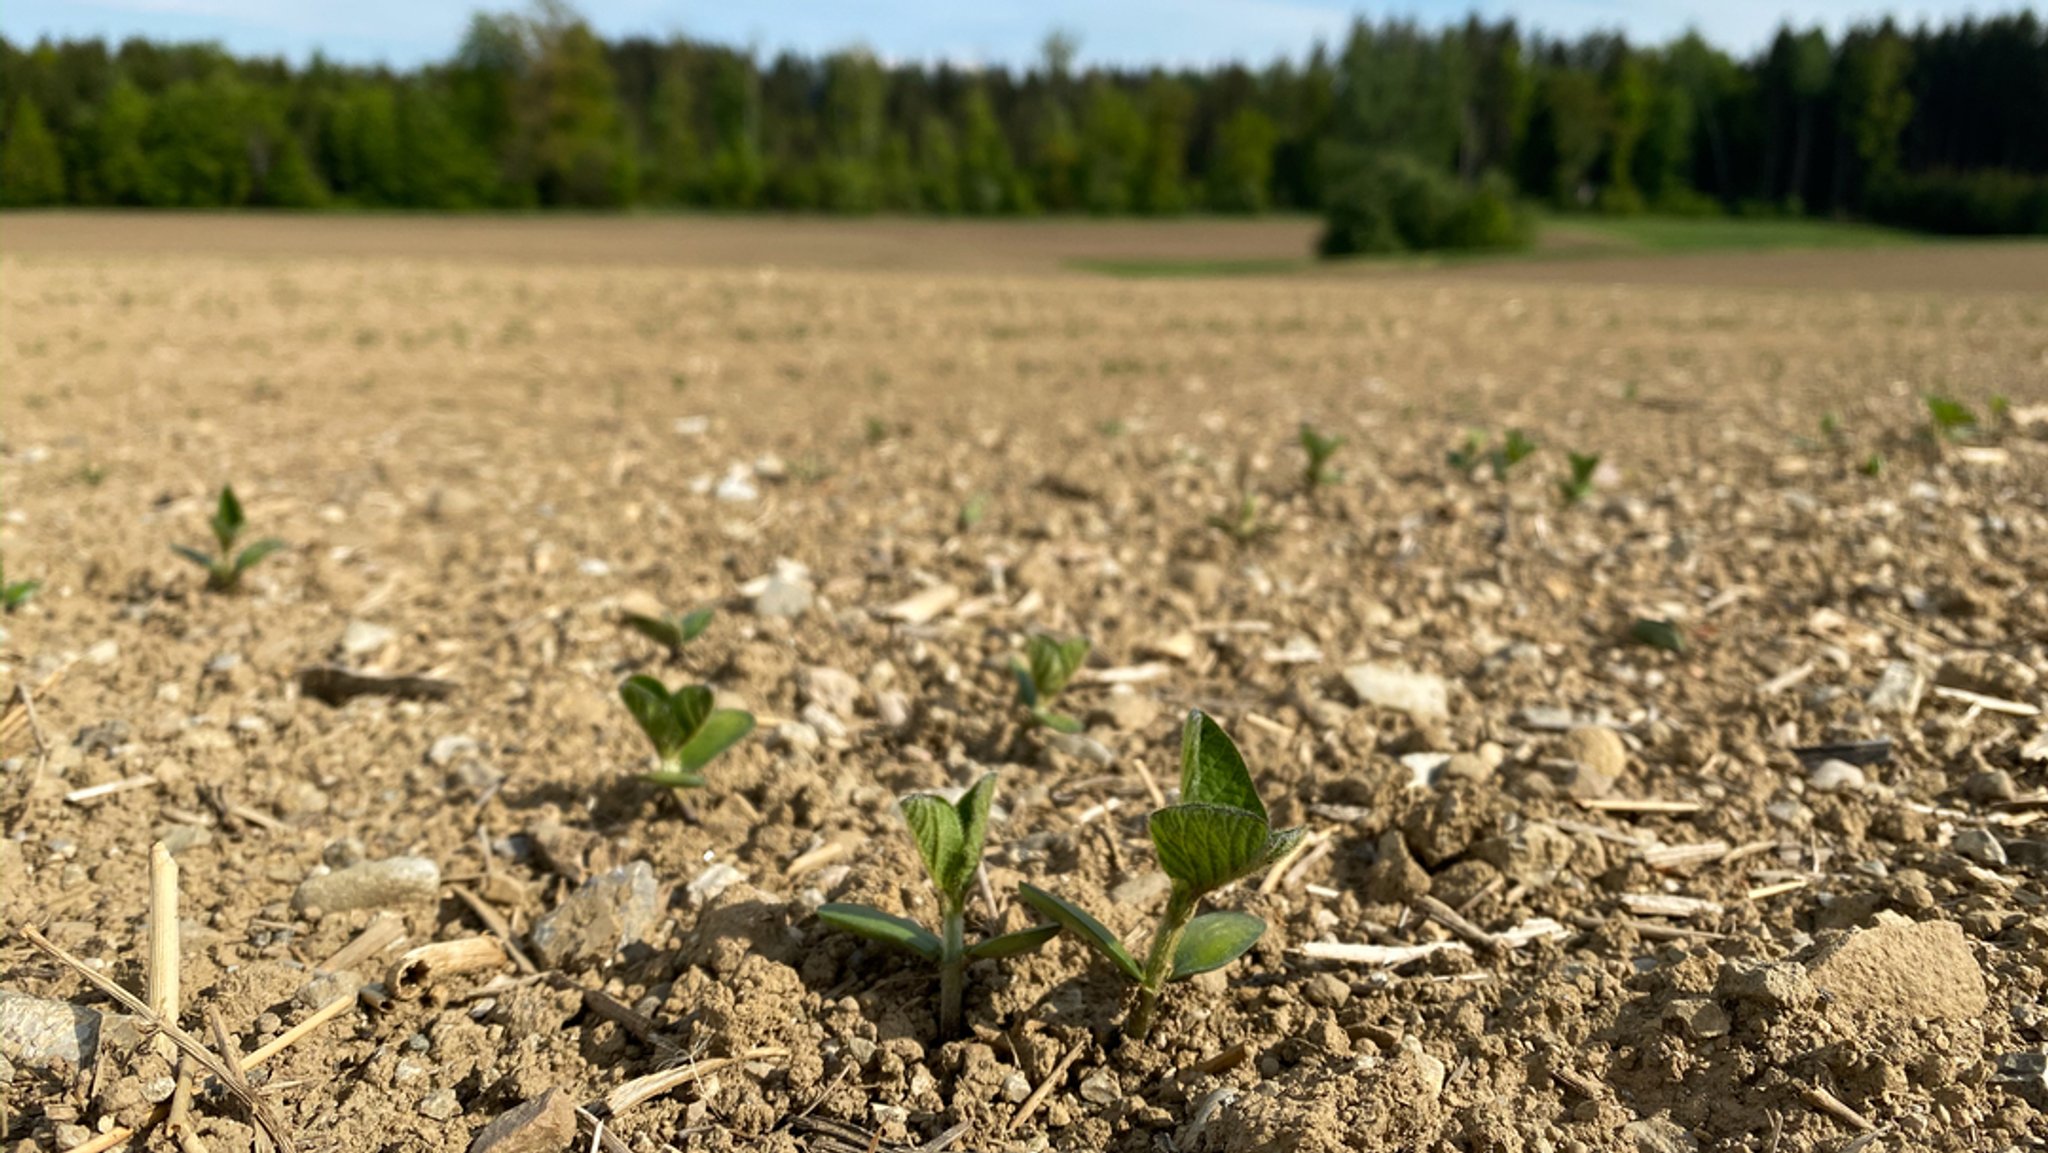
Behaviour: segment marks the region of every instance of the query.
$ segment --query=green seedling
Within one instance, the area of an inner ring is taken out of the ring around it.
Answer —
[[[1979,423],[1975,412],[1965,404],[1952,398],[1930,394],[1924,397],[1932,431],[1938,439],[1957,440],[1969,437],[1977,431]]]
[[[1644,618],[1635,620],[1631,625],[1630,638],[1636,643],[1680,655],[1686,654],[1687,645],[1682,633],[1674,621]]]
[[[209,523],[219,549],[218,554],[211,555],[189,546],[173,545],[174,552],[208,571],[206,589],[215,592],[231,592],[237,588],[244,573],[262,560],[285,547],[282,541],[271,538],[261,539],[236,552],[235,544],[247,524],[243,510],[231,487],[225,485],[219,494],[216,510]]]
[[[915,954],[939,965],[941,982],[939,1021],[943,1037],[959,1036],[962,1026],[965,965],[968,960],[1005,958],[1036,950],[1059,933],[1059,924],[1045,924],[982,940],[971,947],[964,944],[965,909],[981,862],[996,775],[988,772],[953,803],[933,794],[912,794],[898,802],[940,900],[940,931],[937,935],[913,921],[858,904],[828,903],[817,909],[820,920],[844,931]]]
[[[681,615],[645,615],[628,611],[623,614],[624,623],[643,636],[667,649],[672,659],[679,658],[684,647],[691,641],[704,632],[714,617],[714,609],[706,607]]]
[[[1518,429],[1511,429],[1504,439],[1502,446],[1489,454],[1489,461],[1496,479],[1504,481],[1512,467],[1534,452],[1535,444]]]
[[[1460,474],[1469,476],[1485,458],[1485,435],[1477,430],[1469,430],[1462,447],[1453,449],[1445,455],[1448,466]]]
[[[703,767],[754,729],[755,717],[744,710],[714,707],[714,690],[702,685],[687,685],[670,692],[657,678],[638,674],[620,684],[620,697],[654,748],[660,762],[659,770],[641,775],[648,783],[673,788],[704,788]]]
[[[35,580],[7,581],[4,574],[4,566],[0,566],[0,607],[7,612],[12,613],[30,600],[40,588],[42,582]]]
[[[1149,1033],[1164,985],[1225,966],[1252,948],[1267,927],[1259,917],[1230,910],[1194,916],[1201,898],[1285,856],[1304,836],[1303,828],[1274,831],[1238,749],[1213,719],[1196,709],[1187,718],[1182,738],[1180,803],[1153,812],[1148,827],[1162,868],[1172,881],[1168,902],[1142,965],[1108,929],[1079,906],[1028,884],[1019,886],[1022,901],[1071,932],[1111,962],[1139,990],[1138,1001],[1123,1025],[1126,1037],[1140,1041]]]
[[[1841,425],[1838,415],[1831,411],[1823,413],[1819,423],[1820,431],[1823,439],[1831,443],[1839,439],[1841,431]]]
[[[1062,641],[1045,634],[1033,634],[1026,642],[1026,661],[1012,660],[1011,669],[1017,681],[1019,703],[1036,723],[1063,733],[1079,733],[1083,726],[1077,718],[1051,710],[1050,705],[1084,664],[1091,647],[1087,638],[1077,637]]]
[[[1987,403],[1992,423],[2000,427],[2010,427],[2012,423],[2010,398],[2002,394],[1996,394],[1991,397]]]
[[[1206,523],[1226,534],[1241,547],[1248,547],[1263,538],[1278,531],[1278,526],[1264,518],[1261,514],[1256,496],[1249,492],[1244,492],[1232,515],[1212,515]]]
[[[1885,466],[1884,457],[1880,453],[1873,451],[1859,464],[1858,469],[1864,476],[1875,479],[1882,476]]]
[[[1601,464],[1601,456],[1597,454],[1568,453],[1570,476],[1558,482],[1561,495],[1565,504],[1577,504],[1591,493],[1595,476]]]
[[[989,502],[989,495],[984,492],[971,495],[961,506],[957,519],[958,527],[961,532],[970,532],[985,519]]]
[[[1341,436],[1323,436],[1305,421],[1299,428],[1299,441],[1307,457],[1304,472],[1304,487],[1312,493],[1323,485],[1336,483],[1341,477],[1341,473],[1329,467],[1329,459],[1348,442]]]

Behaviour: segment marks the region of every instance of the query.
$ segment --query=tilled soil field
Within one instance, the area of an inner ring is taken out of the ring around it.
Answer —
[[[2048,1141],[2048,729],[2048,297],[1542,286],[1428,279],[1184,283],[562,263],[33,254],[0,264],[6,577],[43,586],[1,622],[0,1064],[6,1148],[262,1148],[256,1109],[300,1151],[585,1149],[1335,1151],[2016,1150]],[[1309,828],[1302,850],[1208,900],[1271,926],[1244,960],[1170,989],[1149,1042],[1120,1042],[1127,987],[1077,941],[969,969],[965,1036],[938,1036],[932,968],[821,925],[819,903],[856,900],[932,923],[937,905],[894,800],[1001,774],[971,935],[1030,924],[1017,882],[1058,889],[1139,946],[1167,896],[1145,819],[1177,786],[1179,726],[1199,706],[1237,737],[1275,822]],[[633,673],[708,685],[761,720],[687,795],[639,782],[651,759],[616,690]],[[180,1025],[218,1064],[265,1052],[240,1091],[177,1052],[57,954],[145,996],[152,844],[180,866]],[[1090,663],[1059,704],[1088,725],[1076,738],[1025,725],[1007,665],[1033,631],[1090,637]],[[169,547],[200,544],[221,483],[284,548],[224,596]],[[619,624],[641,599],[718,614],[676,660]],[[1523,430],[1538,448],[1505,474],[1446,464],[1471,429]],[[1304,492],[1298,424],[1345,436],[1336,484]],[[1985,426],[1955,440],[1929,434],[1926,392],[1968,402]],[[1585,501],[1562,500],[1567,450],[1603,457]]]

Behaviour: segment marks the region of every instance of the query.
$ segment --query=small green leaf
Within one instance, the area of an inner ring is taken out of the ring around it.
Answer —
[[[1269,834],[1266,819],[1237,808],[1207,804],[1182,804],[1153,812],[1148,826],[1162,867],[1168,876],[1191,887],[1198,894],[1213,891],[1253,871],[1264,861]]]
[[[677,758],[677,767],[687,772],[699,770],[752,731],[756,722],[752,713],[735,709],[718,709],[711,712],[683,746]]]
[[[943,945],[939,937],[915,922],[862,905],[843,903],[827,903],[817,910],[819,919],[832,926],[875,942],[902,949],[934,962],[939,960],[943,951]]]
[[[961,876],[971,881],[973,865],[963,863],[965,836],[957,809],[941,797],[930,794],[914,794],[900,799],[899,807],[910,829],[928,873],[935,887],[950,899],[966,888]]]
[[[1255,815],[1263,825],[1267,815],[1252,783],[1249,772],[1234,742],[1211,717],[1199,710],[1191,710],[1184,725],[1181,755],[1181,799],[1183,803],[1227,806]]]
[[[175,553],[210,572],[214,566],[214,558],[192,547],[180,545],[171,545],[172,549]]]
[[[246,522],[242,507],[230,486],[223,486],[218,499],[216,511],[209,524],[224,555],[232,551],[233,544]]]
[[[668,618],[627,613],[624,618],[626,624],[644,637],[672,651],[680,649],[685,639],[676,623]]]
[[[682,617],[679,626],[680,640],[677,647],[694,639],[703,633],[714,618],[715,612],[713,608],[706,607],[694,611]]]
[[[1082,939],[1091,947],[1115,964],[1126,977],[1134,982],[1142,979],[1142,972],[1137,962],[1112,933],[1100,922],[1084,910],[1052,894],[1027,883],[1019,883],[1019,898],[1036,911]]]
[[[621,698],[665,765],[672,763],[676,755],[689,739],[690,733],[683,729],[672,705],[670,695],[661,682],[650,676],[636,675],[623,682],[619,690]]]
[[[1065,734],[1077,734],[1083,731],[1084,727],[1083,723],[1070,715],[1046,709],[1034,709],[1031,714],[1034,720],[1045,727]]]
[[[1030,670],[1025,664],[1012,658],[1010,665],[1010,669],[1018,685],[1018,702],[1027,709],[1036,710],[1038,703],[1038,691]]]
[[[1188,923],[1175,950],[1170,979],[1176,981],[1220,968],[1244,954],[1259,940],[1266,928],[1265,922],[1256,916],[1236,911],[1218,911],[1198,916]]]
[[[960,872],[952,878],[955,886],[949,891],[956,900],[964,897],[979,867],[984,848],[993,796],[996,784],[996,773],[990,772],[983,775],[962,796],[954,807],[962,837],[960,852]]]
[[[992,959],[1005,958],[1035,951],[1061,933],[1061,926],[1055,923],[1039,925],[982,941],[965,950],[968,957],[978,959]]]
[[[253,543],[236,556],[232,566],[238,574],[247,570],[269,556],[283,549],[285,545],[283,541],[271,537]]]
[[[1672,621],[1652,619],[1638,619],[1631,625],[1630,636],[1637,643],[1681,655],[1687,651],[1686,643],[1678,627]]]
[[[1031,677],[1039,698],[1048,700],[1058,695],[1084,663],[1090,649],[1090,641],[1077,637],[1062,642],[1046,634],[1034,634],[1027,643]]]
[[[686,743],[698,733],[712,713],[716,694],[706,685],[685,685],[679,687],[669,694],[669,706]]]

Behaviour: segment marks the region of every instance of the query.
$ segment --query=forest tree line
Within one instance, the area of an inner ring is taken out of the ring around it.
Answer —
[[[232,57],[213,45],[83,41],[0,47],[0,201],[9,205],[478,209],[667,207],[957,214],[1321,211],[1348,174],[1381,158],[1560,208],[1608,211],[1804,213],[1861,217],[1956,232],[2048,232],[2048,33],[2032,13],[1904,30],[1887,23],[1855,27],[1839,38],[1786,28],[1755,58],[1739,59],[1692,35],[1652,48],[1612,35],[1547,40],[1475,17],[1450,28],[1357,21],[1341,45],[1268,65],[1180,69],[1076,68],[1076,43],[1056,33],[1029,69],[886,62],[863,50],[770,58],[688,39],[603,39],[567,7],[546,1],[527,12],[477,14],[451,60],[413,70]]]

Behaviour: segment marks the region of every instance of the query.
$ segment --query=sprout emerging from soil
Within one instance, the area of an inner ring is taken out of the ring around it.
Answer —
[[[641,775],[649,783],[672,788],[700,788],[706,785],[701,769],[754,729],[755,717],[744,710],[715,708],[713,690],[703,685],[687,685],[670,692],[655,678],[638,674],[620,685],[620,697],[652,745],[662,765],[659,770]]]
[[[1511,429],[1506,435],[1501,446],[1490,454],[1489,460],[1496,479],[1504,481],[1512,467],[1533,453],[1536,446],[1520,429]]]
[[[1487,435],[1478,430],[1469,430],[1462,446],[1447,453],[1446,460],[1451,468],[1463,475],[1469,475],[1475,472],[1481,463],[1488,465],[1496,481],[1505,481],[1512,468],[1535,451],[1536,445],[1520,429],[1510,429],[1500,445],[1489,448]]]
[[[706,607],[681,615],[666,614],[646,615],[628,611],[623,614],[623,623],[643,636],[667,649],[672,660],[679,658],[685,646],[705,631],[715,615],[713,608]]]
[[[36,580],[6,581],[4,573],[4,565],[0,565],[0,607],[10,613],[19,608],[30,600],[40,588],[41,582]]]
[[[1864,476],[1874,479],[1880,478],[1884,472],[1885,464],[1884,458],[1881,453],[1873,451],[1859,464],[1858,469]]]
[[[1304,470],[1304,487],[1311,493],[1324,485],[1337,482],[1341,477],[1341,472],[1330,468],[1328,463],[1337,451],[1347,443],[1343,436],[1323,436],[1307,422],[1300,424],[1299,439],[1307,458]]]
[[[285,547],[282,541],[272,538],[260,539],[236,553],[235,544],[247,523],[241,505],[230,486],[224,486],[219,495],[215,513],[208,523],[219,548],[218,554],[211,555],[192,547],[180,545],[171,546],[176,553],[208,571],[206,589],[215,592],[232,592],[237,588],[244,573],[262,560]]]
[[[1124,1035],[1138,1041],[1148,1035],[1164,985],[1225,966],[1253,947],[1267,926],[1260,918],[1239,911],[1222,911],[1193,916],[1200,899],[1285,855],[1305,835],[1302,828],[1274,831],[1237,747],[1212,718],[1196,709],[1189,714],[1182,735],[1180,804],[1154,811],[1148,827],[1162,868],[1172,881],[1168,903],[1142,966],[1109,930],[1079,906],[1028,884],[1020,885],[1020,896],[1028,905],[1087,942],[1139,988],[1139,1000],[1124,1023]]]
[[[1592,492],[1594,478],[1600,466],[1602,457],[1598,454],[1568,453],[1570,476],[1558,482],[1561,496],[1567,505],[1579,503]]]
[[[915,954],[939,965],[941,981],[939,1021],[943,1037],[958,1036],[962,1030],[964,973],[967,960],[1010,957],[1036,950],[1059,933],[1059,924],[1045,924],[982,940],[971,947],[964,944],[965,910],[980,864],[997,774],[987,773],[953,803],[933,794],[914,794],[900,799],[899,806],[940,899],[941,931],[936,935],[915,922],[860,904],[828,903],[818,909],[819,920],[844,931]]]
[[[1968,438],[1978,432],[1979,422],[1976,414],[1968,405],[1949,397],[1931,394],[1923,397],[1929,416],[1930,428],[1937,439],[1954,441]]]
[[[1046,634],[1034,634],[1026,642],[1027,662],[1012,660],[1011,668],[1018,685],[1018,702],[1036,723],[1063,733],[1079,733],[1083,727],[1080,721],[1069,715],[1051,710],[1050,705],[1084,664],[1091,647],[1090,642],[1082,637],[1060,640]]]
[[[1686,654],[1687,645],[1682,633],[1673,621],[1658,619],[1637,619],[1632,624],[1629,637],[1636,643],[1680,655]]]
[[[1248,491],[1243,493],[1232,515],[1213,515],[1208,518],[1208,525],[1225,533],[1240,547],[1248,547],[1266,536],[1278,531],[1278,526],[1262,517],[1256,496]]]

